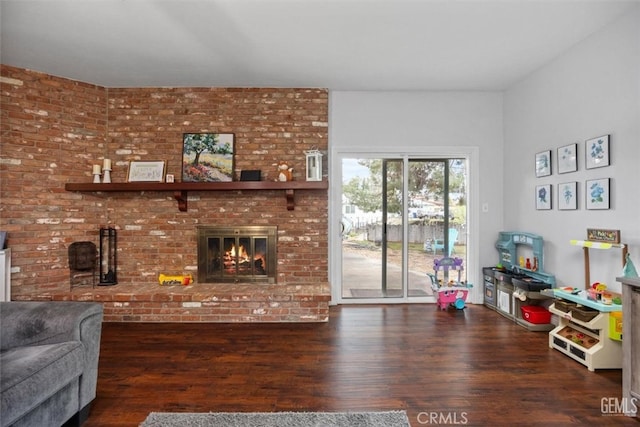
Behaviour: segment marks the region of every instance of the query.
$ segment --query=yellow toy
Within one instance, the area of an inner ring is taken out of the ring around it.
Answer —
[[[170,275],[160,274],[158,279],[161,286],[178,285],[182,285],[186,286],[193,282],[193,278],[191,274],[183,275]]]

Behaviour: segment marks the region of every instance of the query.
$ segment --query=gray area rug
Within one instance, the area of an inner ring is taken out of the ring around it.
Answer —
[[[152,412],[139,427],[295,427],[411,427],[405,411],[387,411],[385,412],[282,412],[263,413],[259,412],[251,413],[170,413]]]

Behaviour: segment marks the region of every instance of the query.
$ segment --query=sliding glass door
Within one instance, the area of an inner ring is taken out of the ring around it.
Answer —
[[[361,158],[350,157],[341,159],[342,177],[342,216],[341,221],[342,243],[342,276],[341,299],[376,299],[380,298],[423,299],[433,297],[430,280],[426,273],[433,271],[433,260],[445,256],[465,257],[466,219],[465,189],[466,175],[466,161],[462,159]]]

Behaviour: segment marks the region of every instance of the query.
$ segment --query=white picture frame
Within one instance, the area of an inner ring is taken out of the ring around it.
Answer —
[[[127,176],[127,182],[164,182],[166,166],[166,161],[130,161]]]
[[[571,182],[558,183],[557,194],[557,202],[558,210],[577,210],[578,203],[577,200],[577,192],[578,186],[576,181]]]
[[[551,184],[546,184],[544,185],[540,185],[536,186],[536,190],[535,194],[536,200],[536,210],[548,210],[552,209],[552,188]]]
[[[605,210],[610,209],[610,178],[602,178],[598,179],[586,180],[585,185],[585,196],[586,209],[591,210]]]
[[[593,138],[585,141],[585,165],[586,169],[591,169],[609,166],[610,164],[610,135],[604,135],[599,137]]]
[[[573,143],[558,148],[557,151],[556,161],[559,175],[560,174],[568,173],[577,171],[577,143]]]
[[[546,150],[535,155],[535,169],[536,177],[542,177],[551,175],[552,167],[551,150]]]

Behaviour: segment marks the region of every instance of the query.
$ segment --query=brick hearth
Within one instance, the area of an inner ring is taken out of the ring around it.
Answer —
[[[150,284],[127,287],[121,285],[89,287],[78,287],[69,292],[54,292],[28,296],[15,296],[13,300],[95,301],[104,303],[104,320],[109,322],[328,322],[330,293],[329,284],[320,285],[274,285],[232,284],[177,286],[162,286]]]

